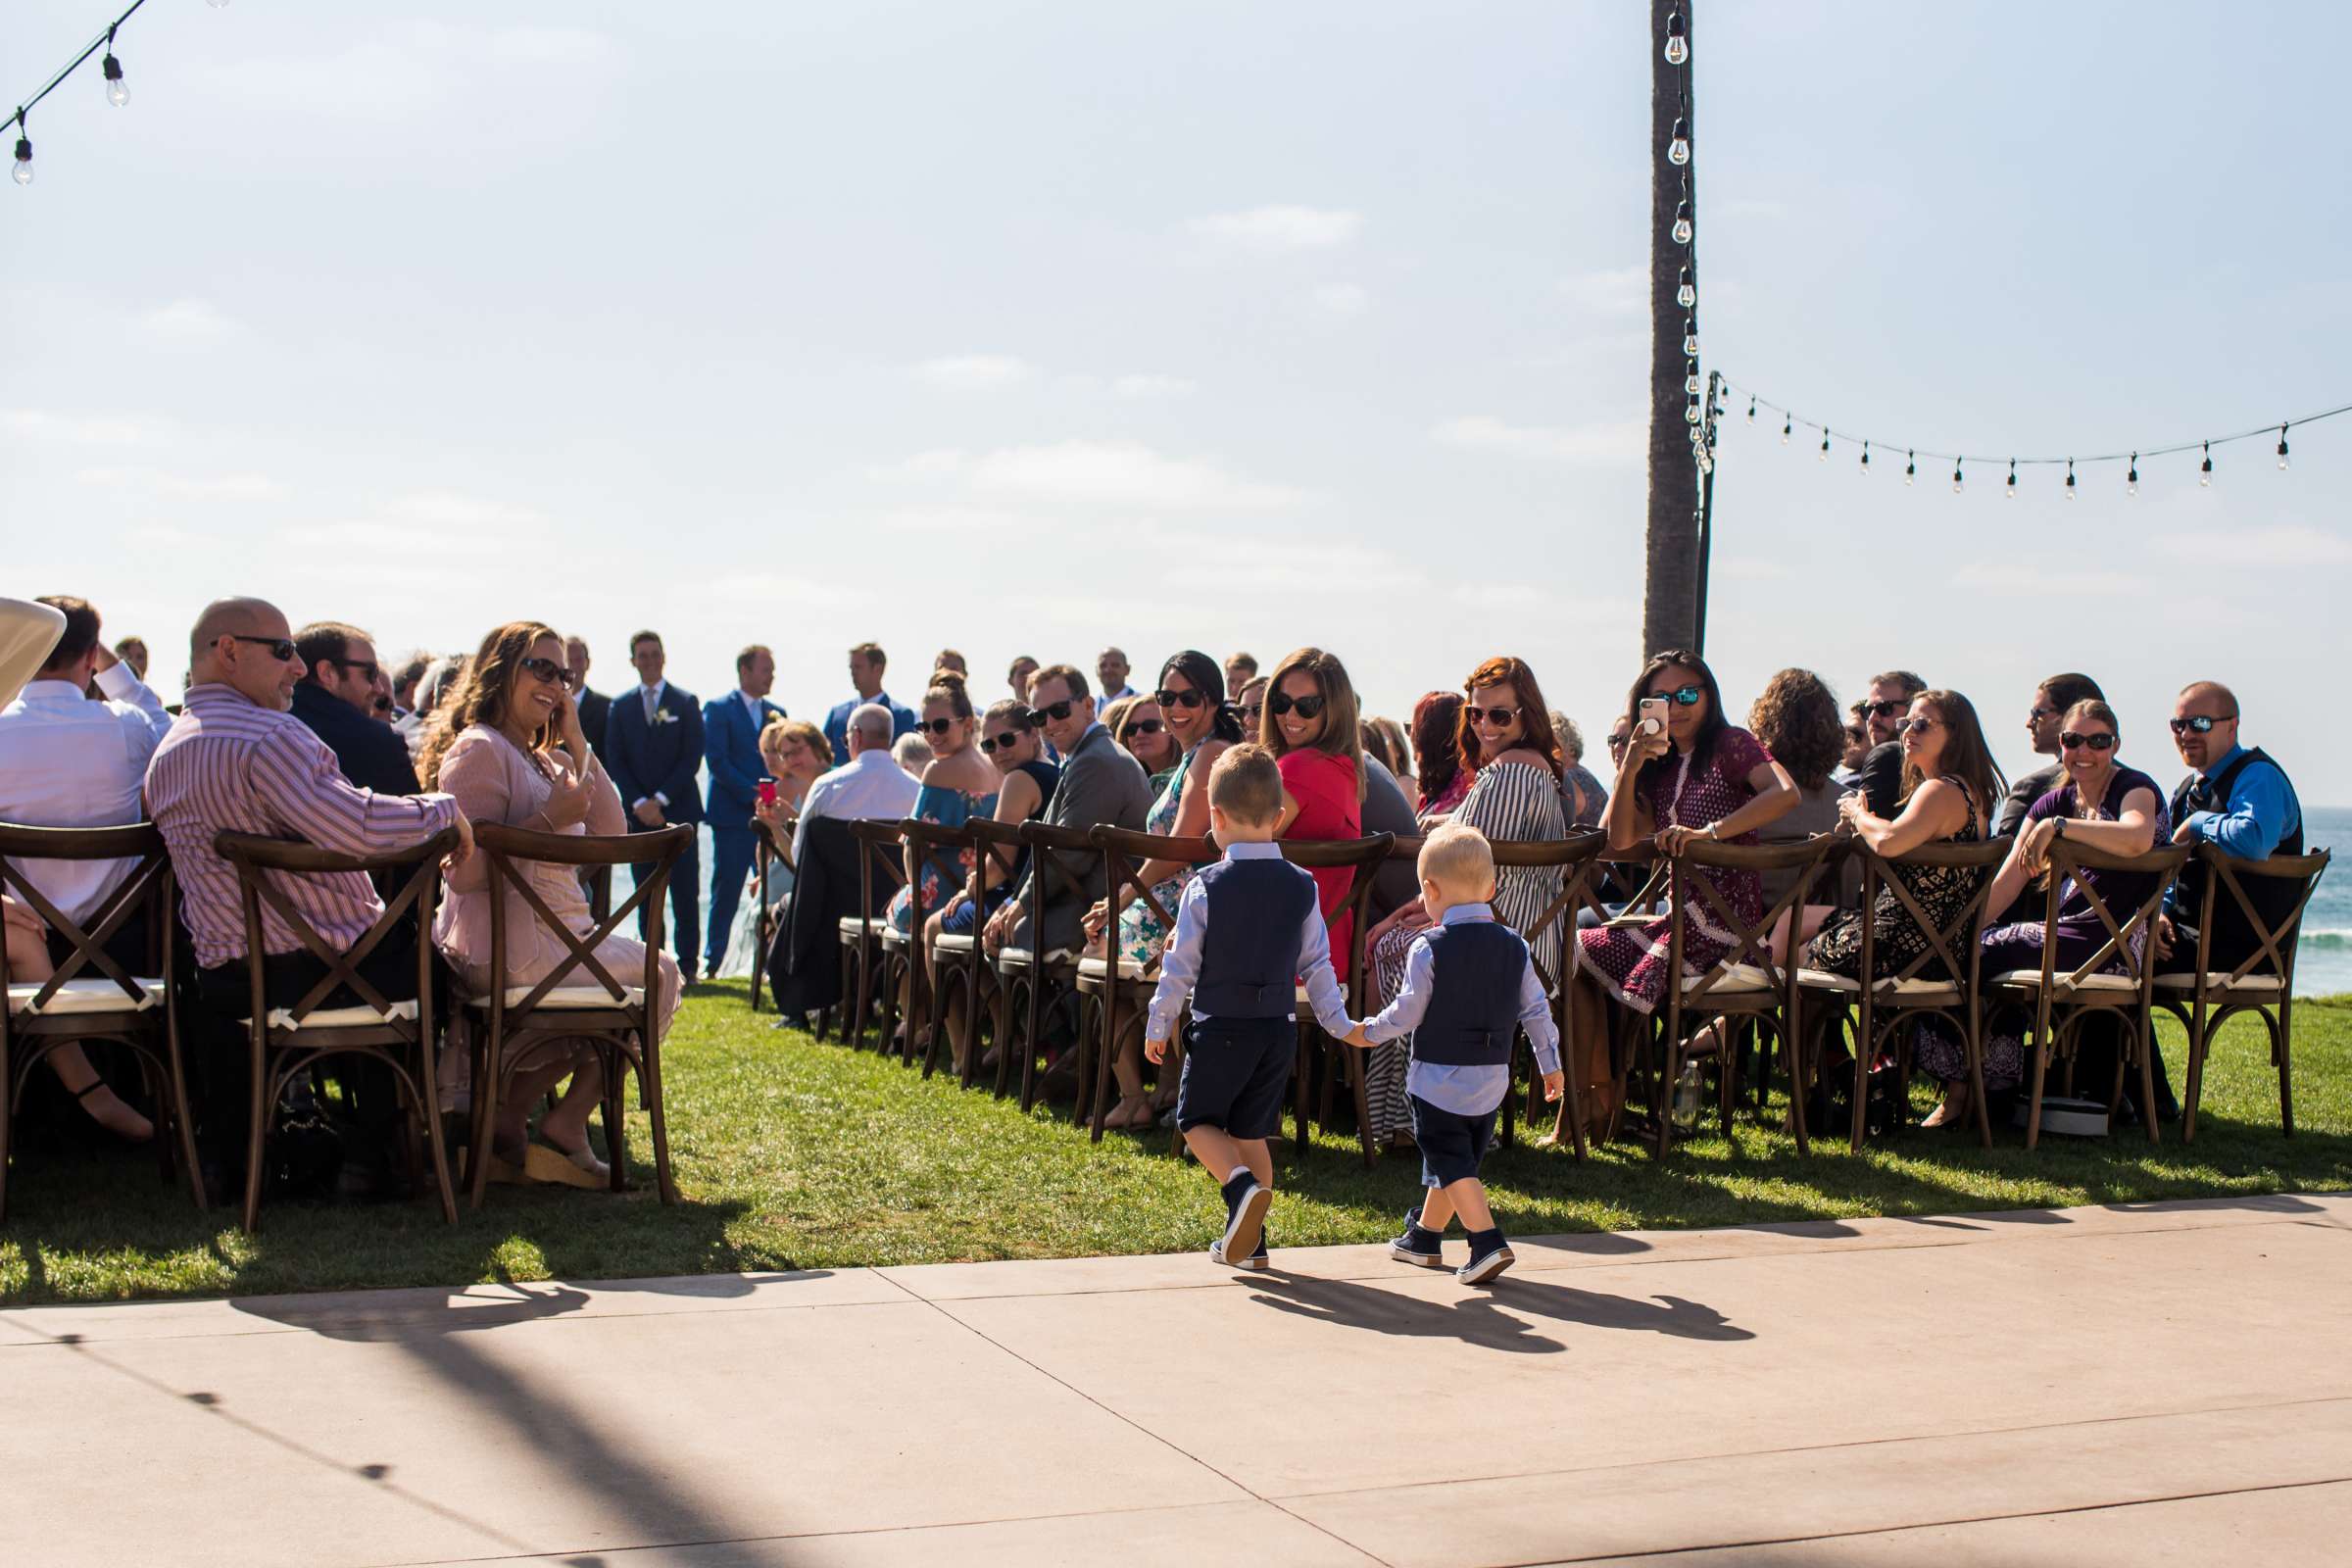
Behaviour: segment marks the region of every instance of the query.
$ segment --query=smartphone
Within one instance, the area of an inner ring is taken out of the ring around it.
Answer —
[[[1640,701],[1638,709],[1640,719],[1638,727],[1642,734],[1655,735],[1664,732],[1667,722],[1668,700],[1660,698],[1644,698]]]
[[[772,779],[763,779],[759,782],[757,790],[759,806],[773,807],[778,799],[777,783]]]

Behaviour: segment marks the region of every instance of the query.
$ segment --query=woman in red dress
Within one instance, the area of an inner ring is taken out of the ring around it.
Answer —
[[[1310,646],[1292,653],[1269,677],[1258,739],[1275,757],[1284,781],[1284,807],[1278,837],[1304,840],[1351,840],[1361,837],[1361,805],[1365,791],[1357,701],[1347,671],[1337,657]],[[1346,867],[1313,870],[1321,911],[1328,923],[1333,965],[1345,984],[1350,953],[1351,916],[1332,917],[1348,895],[1352,873]]]

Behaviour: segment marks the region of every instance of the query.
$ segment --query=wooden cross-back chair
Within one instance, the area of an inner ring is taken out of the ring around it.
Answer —
[[[1086,878],[1087,862],[1100,857],[1089,830],[1032,821],[1018,825],[1017,840],[1029,852],[1030,889],[1024,911],[1031,947],[1006,946],[997,954],[1001,1024],[999,1042],[1012,1040],[1022,1054],[1020,1104],[1025,1111],[1035,1103],[1037,1059],[1044,1047],[1043,1028],[1049,991],[1075,990],[1080,954],[1072,949],[1043,950],[1045,911],[1049,904],[1067,901],[1090,902]],[[1088,1115],[1087,1094],[1096,1045],[1082,996],[1076,1037],[1074,1124]],[[1008,1047],[999,1045],[1001,1063]]]
[[[960,1000],[960,1032],[954,1044],[959,1062],[958,1076],[961,1087],[970,1088],[981,1068],[983,1024],[992,1038],[997,1058],[992,1087],[995,1098],[1002,1099],[1009,1092],[1012,1023],[1002,1015],[998,969],[985,953],[983,935],[993,907],[981,884],[980,867],[993,862],[999,887],[1009,883],[1021,867],[1020,824],[977,817],[967,824],[975,855],[975,869],[969,890],[978,895],[972,929],[967,933],[942,933],[933,944],[934,976],[944,1007],[951,999]]]
[[[1352,913],[1350,951],[1330,956],[1349,1010],[1359,1017],[1363,989],[1369,906],[1376,871],[1391,854],[1396,835],[1386,833],[1350,840],[1277,840],[1285,860],[1307,870],[1347,868],[1350,875],[1348,889],[1333,914]],[[1343,1081],[1351,1093],[1362,1158],[1369,1169],[1378,1157],[1368,1125],[1364,1064],[1357,1050],[1326,1035],[1312,1013],[1302,985],[1295,992],[1299,1056],[1294,1075],[1294,1112],[1297,1125],[1296,1152],[1301,1158],[1309,1147],[1307,1110],[1320,1068],[1323,1125],[1330,1126],[1336,1088]]]
[[[1790,1123],[1800,1153],[1810,1152],[1804,1109],[1800,1010],[1794,964],[1781,965],[1772,956],[1770,937],[1783,913],[1797,908],[1843,842],[1827,833],[1798,844],[1748,847],[1695,839],[1667,860],[1670,918],[1664,1006],[1656,1053],[1659,1070],[1651,1085],[1655,1152],[1663,1157],[1673,1139],[1672,1096],[1684,1061],[1691,1054],[1686,1024],[1719,1021],[1719,1117],[1725,1137],[1730,1137],[1739,1054],[1732,1036],[1735,1021],[1756,1027],[1758,1080],[1769,1077],[1770,1036],[1789,1065],[1791,1095]],[[1790,884],[1754,923],[1740,919],[1706,871],[1794,871]],[[1694,914],[1731,939],[1722,959],[1697,973],[1686,973],[1687,929]]]
[[[762,989],[769,951],[779,923],[770,908],[768,889],[771,870],[777,858],[764,824],[755,820],[754,893],[755,952],[749,990],[750,1008],[755,1014],[760,1010]]]
[[[852,820],[846,826],[858,849],[860,915],[843,916],[839,926],[843,948],[855,951],[857,981],[848,1036],[854,1049],[863,1049],[869,1021],[877,1024],[877,1050],[887,1054],[897,1019],[896,990],[891,983],[893,961],[904,964],[906,952],[902,944],[894,953],[884,942],[893,929],[886,913],[888,903],[905,881],[899,822],[885,820]],[[882,1015],[876,1020],[868,1014],[877,1007]]]
[[[533,1049],[553,1042],[582,1040],[595,1049],[602,1071],[601,1118],[606,1132],[612,1191],[627,1190],[624,1094],[626,1078],[633,1071],[650,1123],[660,1198],[665,1204],[679,1201],[670,1162],[660,1051],[662,1008],[661,958],[666,889],[679,858],[694,844],[696,829],[687,823],[634,835],[591,836],[546,833],[482,822],[475,827],[477,852],[487,858],[491,939],[489,989],[466,1004],[485,1020],[476,1040],[472,1078],[472,1128],[467,1164],[470,1205],[480,1207],[489,1174],[491,1130],[513,1076],[534,1065]],[[598,919],[586,935],[573,932],[547,905],[529,881],[528,861],[580,866],[651,865],[622,905]],[[532,983],[508,982],[509,890],[525,906],[530,923],[556,937],[567,954],[555,967]],[[622,979],[594,951],[642,906],[647,914],[642,970]]]
[[[1091,830],[1091,840],[1104,855],[1109,912],[1104,925],[1104,955],[1080,957],[1075,984],[1098,999],[1102,1019],[1102,1040],[1092,1091],[1092,1138],[1098,1143],[1103,1135],[1120,1025],[1125,1008],[1146,1009],[1156,987],[1164,952],[1141,963],[1119,953],[1120,913],[1130,902],[1140,902],[1159,923],[1164,942],[1174,938],[1176,909],[1162,901],[1136,875],[1147,861],[1156,858],[1177,859],[1196,864],[1215,859],[1220,853],[1212,837],[1180,838],[1100,826]],[[1181,1026],[1171,1030],[1171,1054],[1160,1065],[1163,1084],[1181,1074],[1184,1049]]]
[[[456,829],[447,829],[412,849],[359,858],[302,843],[232,832],[217,834],[214,847],[235,869],[241,887],[249,977],[250,1102],[243,1228],[251,1234],[258,1222],[265,1168],[265,1143],[284,1087],[333,1055],[372,1057],[389,1068],[412,1123],[420,1122],[446,1221],[456,1223],[456,1209],[437,1103],[438,1022],[433,1013],[431,916],[439,896],[441,859],[460,843]],[[275,879],[280,876],[348,872],[370,876],[405,868],[408,873],[384,902],[383,912],[348,950],[338,950],[318,931]],[[291,1004],[271,1006],[268,995],[263,906],[269,906],[326,972]],[[416,998],[394,1002],[360,972],[359,966],[405,923],[415,925]],[[360,1002],[331,1007],[322,1005],[339,989],[348,989]]]
[[[2007,840],[1963,844],[1932,842],[1889,859],[1852,839],[1843,853],[1859,861],[1862,872],[1859,975],[1853,978],[1809,966],[1798,969],[1797,984],[1807,998],[1822,1001],[1841,1014],[1850,1006],[1856,1013],[1850,1150],[1859,1153],[1866,1134],[1865,1103],[1870,1063],[1888,1040],[1895,1042],[1899,1083],[1909,1083],[1909,1026],[1934,1016],[1957,1030],[1963,1041],[1981,1145],[1990,1148],[1990,1129],[1983,1079],[1984,1019],[1981,934],[1993,913],[1988,906],[1992,879],[2012,847]],[[1976,891],[1950,920],[1939,923],[1928,918],[1900,872],[1905,867],[1958,869],[1976,874]],[[1919,931],[1927,945],[1909,960],[1886,970],[1872,912],[1882,888],[1892,896],[1902,918]],[[1810,1083],[1809,1060],[1799,1062],[1798,1084]],[[1810,1035],[1796,1047],[1810,1055]]]
[[[5,1220],[11,1129],[32,1072],[51,1053],[82,1040],[117,1042],[133,1053],[157,1112],[155,1143],[165,1178],[170,1180],[175,1156],[200,1210],[207,1200],[195,1150],[185,1072],[177,1030],[173,975],[174,917],[172,868],[163,839],[151,823],[116,827],[76,829],[0,824],[0,887],[23,904],[72,949],[45,981],[16,981],[0,947],[0,982],[6,985],[6,1008],[0,1015],[0,1220]],[[23,862],[133,859],[136,865],[92,912],[86,924],[67,917],[25,874]],[[121,932],[136,929],[145,937],[145,961],[127,969],[108,950]]]
[[[960,857],[973,851],[976,840],[967,827],[953,828],[911,817],[899,824],[908,873],[909,932],[902,937],[893,926],[884,940],[904,948],[907,990],[906,1021],[902,1065],[912,1065],[918,1046],[922,1053],[922,1076],[928,1080],[935,1070],[945,1034],[935,975],[928,974],[926,925],[941,906],[927,900],[919,868],[943,855]]]
[[[2153,928],[2167,893],[2191,853],[2189,845],[2159,845],[2137,856],[2119,855],[2060,836],[2050,843],[2041,966],[1999,973],[1989,980],[1989,996],[2024,1006],[2033,1016],[2029,1045],[2034,1054],[2027,1148],[2037,1148],[2046,1072],[2053,1059],[2067,1057],[2070,1069],[2082,1022],[2101,1012],[2116,1018],[2123,1041],[2109,1101],[2110,1115],[2121,1102],[2127,1067],[2135,1054],[2140,1068],[2143,1115],[2150,1143],[2160,1142],[2153,1084],[2153,1047],[2150,1033],[2152,983],[2157,964]],[[2051,938],[2068,885],[2077,885],[2107,937],[2082,963],[2061,972]],[[2150,876],[2148,896],[2119,919],[2107,897],[2075,875],[2080,869]]]
[[[2194,1140],[2206,1058],[2221,1025],[2235,1013],[2252,1012],[2267,1030],[2278,1079],[2282,1136],[2293,1136],[2290,1058],[2294,968],[2302,915],[2332,857],[2328,850],[2301,856],[2273,856],[2259,862],[2231,857],[2208,842],[2195,851],[2208,869],[2191,970],[2158,973],[2154,980],[2154,1001],[2183,1023],[2189,1051],[2182,1127],[2183,1143]],[[2242,921],[2242,938],[2252,949],[2233,968],[2215,969],[2215,932],[2232,909]],[[2245,886],[2245,878],[2273,885],[2275,914],[2265,916],[2264,902]]]

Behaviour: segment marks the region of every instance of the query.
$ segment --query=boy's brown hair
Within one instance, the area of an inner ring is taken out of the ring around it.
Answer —
[[[1234,820],[1255,826],[1277,819],[1281,815],[1283,788],[1280,771],[1272,753],[1259,743],[1241,743],[1228,748],[1212,767],[1208,788],[1209,803]]]

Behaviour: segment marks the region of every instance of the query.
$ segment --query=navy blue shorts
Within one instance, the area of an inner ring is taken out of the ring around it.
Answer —
[[[1283,1106],[1297,1054],[1296,1023],[1288,1018],[1194,1019],[1187,1028],[1177,1109],[1178,1128],[1217,1127],[1235,1139],[1268,1139],[1280,1131]]]
[[[1480,1116],[1466,1116],[1441,1108],[1416,1096],[1409,1097],[1415,1140],[1423,1159],[1423,1187],[1442,1188],[1462,1180],[1478,1178],[1483,1158],[1492,1143],[1499,1106]]]

